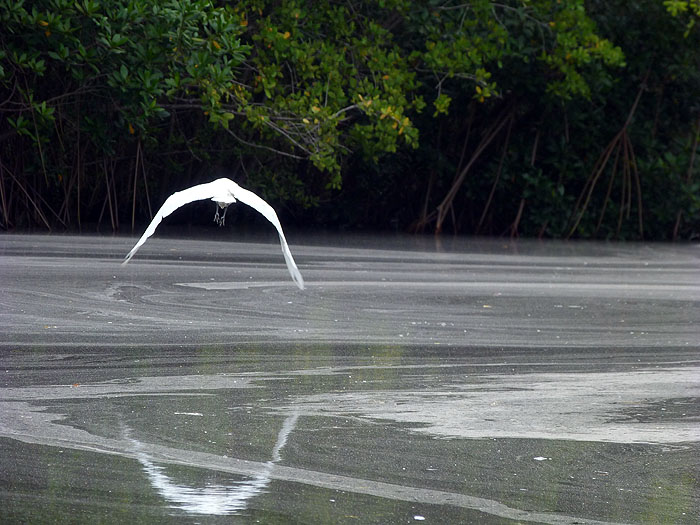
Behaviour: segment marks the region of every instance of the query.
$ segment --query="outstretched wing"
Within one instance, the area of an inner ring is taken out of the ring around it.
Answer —
[[[187,204],[198,200],[209,199],[213,197],[217,189],[213,182],[197,185],[192,187],[175,193],[168,197],[155,216],[144,233],[125,258],[122,265],[126,265],[137,251],[154,232],[164,217],[166,217],[179,208]]]
[[[273,208],[259,196],[252,192],[241,187],[236,184],[232,191],[234,197],[238,200],[248,205],[260,213],[275,226],[279,235],[282,251],[291,276],[294,281],[300,289],[304,290],[304,281],[297,267],[289,248],[277,215]]]

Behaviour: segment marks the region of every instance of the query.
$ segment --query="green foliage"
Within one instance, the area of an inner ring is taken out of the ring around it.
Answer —
[[[664,0],[663,4],[671,15],[675,17],[680,17],[687,18],[687,23],[685,35],[686,39],[693,29],[700,15],[700,0]]]
[[[597,35],[595,24],[585,13],[584,1],[557,2],[556,7],[551,14],[551,20],[547,23],[555,35],[553,48],[542,54],[541,59],[551,68],[558,73],[559,78],[549,84],[548,91],[563,99],[570,99],[574,96],[580,95],[586,97],[590,96],[590,85],[586,78],[587,69],[592,65],[603,64],[609,66],[624,66],[624,57],[620,48],[609,41]],[[543,7],[552,2],[541,2]]]
[[[102,105],[108,114],[104,114],[115,133],[146,131],[169,114],[165,107],[175,99],[195,95],[203,109],[212,113],[213,120],[222,121],[222,99],[227,97],[235,79],[234,71],[241,63],[247,51],[238,38],[241,31],[240,21],[230,10],[215,7],[207,0],[171,0],[154,4],[130,0],[100,3],[89,0],[78,1],[60,0],[33,3],[31,9],[21,1],[3,0],[0,14],[5,33],[2,43],[5,60],[1,80],[3,88],[12,92],[15,112],[32,114],[49,134],[53,124],[56,109],[67,109],[79,99],[89,98]],[[71,125],[81,126],[79,120]]]
[[[308,157],[318,169],[328,171],[331,175],[327,187],[338,188],[341,184],[340,161],[349,148],[360,150],[370,158],[396,150],[402,144],[417,146],[417,131],[406,113],[420,110],[424,104],[415,94],[415,74],[392,39],[392,34],[374,20],[387,8],[387,2],[368,2],[360,7],[340,4],[321,9],[302,1],[268,2],[259,0],[238,5],[237,9],[246,9],[250,42],[253,48],[248,65],[254,73],[247,100],[248,123],[265,139],[273,142],[281,149],[280,138],[292,144],[296,153]]]
[[[313,4],[299,0],[244,0],[236,3],[205,0],[117,0],[110,2],[83,0],[0,0],[0,156],[14,160],[0,164],[0,190],[7,184],[16,201],[2,201],[2,225],[101,221],[108,212],[114,229],[127,215],[145,217],[151,194],[165,193],[221,169],[236,172],[273,201],[287,202],[299,218],[311,213],[337,223],[370,214],[368,210],[389,209],[390,219],[404,226],[419,217],[424,226],[437,217],[428,210],[452,210],[454,230],[499,233],[510,230],[533,235],[565,235],[578,196],[585,188],[596,160],[626,121],[645,195],[667,178],[674,185],[673,198],[653,200],[639,213],[663,227],[649,227],[659,236],[667,235],[680,210],[688,234],[698,222],[693,170],[686,169],[696,152],[687,138],[694,128],[688,109],[698,78],[696,20],[700,13],[698,0],[630,3],[575,0],[476,0],[471,2],[386,0]],[[615,196],[628,190],[611,161],[586,205],[576,235],[635,236],[635,227],[619,217],[633,216],[638,204],[629,200],[618,211]],[[627,116],[643,78],[644,96],[630,121]],[[494,123],[511,123],[494,130]]]

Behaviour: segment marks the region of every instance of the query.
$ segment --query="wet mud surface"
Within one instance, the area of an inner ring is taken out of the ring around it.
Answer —
[[[152,239],[126,268],[119,265],[133,238],[2,236],[0,240],[0,496],[4,522],[267,523],[696,523],[700,517],[700,254],[698,246],[487,242],[414,238],[288,239],[308,288],[300,292],[289,278],[278,244],[255,242],[217,242]]]

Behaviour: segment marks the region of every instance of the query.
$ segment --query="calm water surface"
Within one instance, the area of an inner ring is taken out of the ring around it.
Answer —
[[[125,238],[2,236],[0,240],[0,496],[3,522],[272,523],[696,523],[700,517],[700,331],[700,248],[693,246],[521,243],[405,238],[288,239],[309,288],[301,293],[290,280],[277,244],[152,239],[125,269],[118,264],[133,240]]]

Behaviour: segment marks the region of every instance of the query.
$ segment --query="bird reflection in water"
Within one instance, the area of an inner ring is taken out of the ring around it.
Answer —
[[[226,515],[235,514],[246,509],[250,499],[257,495],[264,493],[270,482],[274,464],[280,461],[282,451],[289,435],[296,425],[298,414],[293,414],[286,418],[279,433],[272,455],[272,459],[262,464],[260,472],[246,480],[232,483],[228,485],[214,484],[203,487],[193,487],[179,484],[166,474],[164,467],[154,464],[146,453],[142,450],[142,444],[137,440],[131,438],[136,450],[136,458],[141,464],[151,484],[165,500],[171,503],[171,507],[179,509],[191,514]]]

